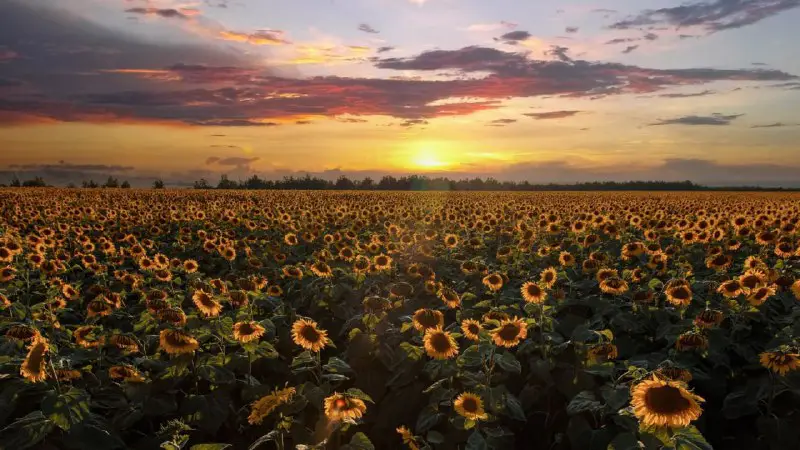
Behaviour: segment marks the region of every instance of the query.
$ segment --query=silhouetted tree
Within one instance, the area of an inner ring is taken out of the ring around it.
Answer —
[[[125,181],[124,180],[120,186],[123,189],[130,189],[131,187],[130,183],[126,180]]]
[[[165,189],[165,185],[164,181],[160,179],[155,179],[157,180],[154,180],[152,185],[153,189]]]
[[[12,179],[9,186],[12,187],[21,187],[22,185],[22,184],[19,178],[15,175]]]
[[[334,188],[338,190],[350,190],[355,189],[356,186],[354,182],[344,175],[341,175],[334,184]]]
[[[87,181],[83,181],[82,183],[82,187],[85,188],[96,188],[99,186],[98,185],[95,181],[90,179],[87,183]]]
[[[22,183],[23,188],[24,187],[46,187],[47,185],[43,178],[39,176],[37,176],[32,179],[26,180]]]
[[[110,175],[104,185],[101,187],[108,188],[115,188],[119,187],[119,184],[118,179],[114,178]]]
[[[236,182],[229,180],[227,175],[223,174],[222,176],[221,174],[220,180],[217,185],[217,189],[234,189],[238,188],[238,184]]]

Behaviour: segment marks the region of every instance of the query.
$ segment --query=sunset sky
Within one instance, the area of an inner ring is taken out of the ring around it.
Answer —
[[[711,184],[800,185],[800,0],[643,0],[637,1],[405,0],[0,0],[0,182],[39,174],[55,185],[111,175],[145,186],[157,176],[176,186],[204,177],[215,183],[223,172],[235,180],[254,174],[269,178],[309,173],[335,179],[341,172],[354,177],[417,173],[454,177],[479,176],[534,182],[649,179],[688,180]]]

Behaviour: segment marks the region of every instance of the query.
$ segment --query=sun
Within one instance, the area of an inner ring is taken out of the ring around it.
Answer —
[[[416,151],[411,155],[410,164],[414,167],[421,169],[443,169],[451,165],[449,161],[443,157],[443,152],[432,145],[422,145],[417,147]]]

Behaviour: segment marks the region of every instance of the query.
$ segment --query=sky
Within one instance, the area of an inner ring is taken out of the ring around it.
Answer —
[[[800,186],[800,0],[648,0],[632,1],[414,0],[7,0],[0,0],[0,182],[39,175],[55,185],[114,176],[142,186],[159,177],[173,185],[187,185],[203,177],[214,183],[223,173],[236,180],[255,174],[267,179],[309,173],[326,178],[418,174],[566,183],[600,180],[687,180],[714,185]]]

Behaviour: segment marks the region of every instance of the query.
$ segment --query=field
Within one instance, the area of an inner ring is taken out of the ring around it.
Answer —
[[[800,195],[759,193],[467,193],[29,189],[0,189],[0,448],[145,449],[299,448],[576,449],[800,449],[800,252],[799,247]]]

